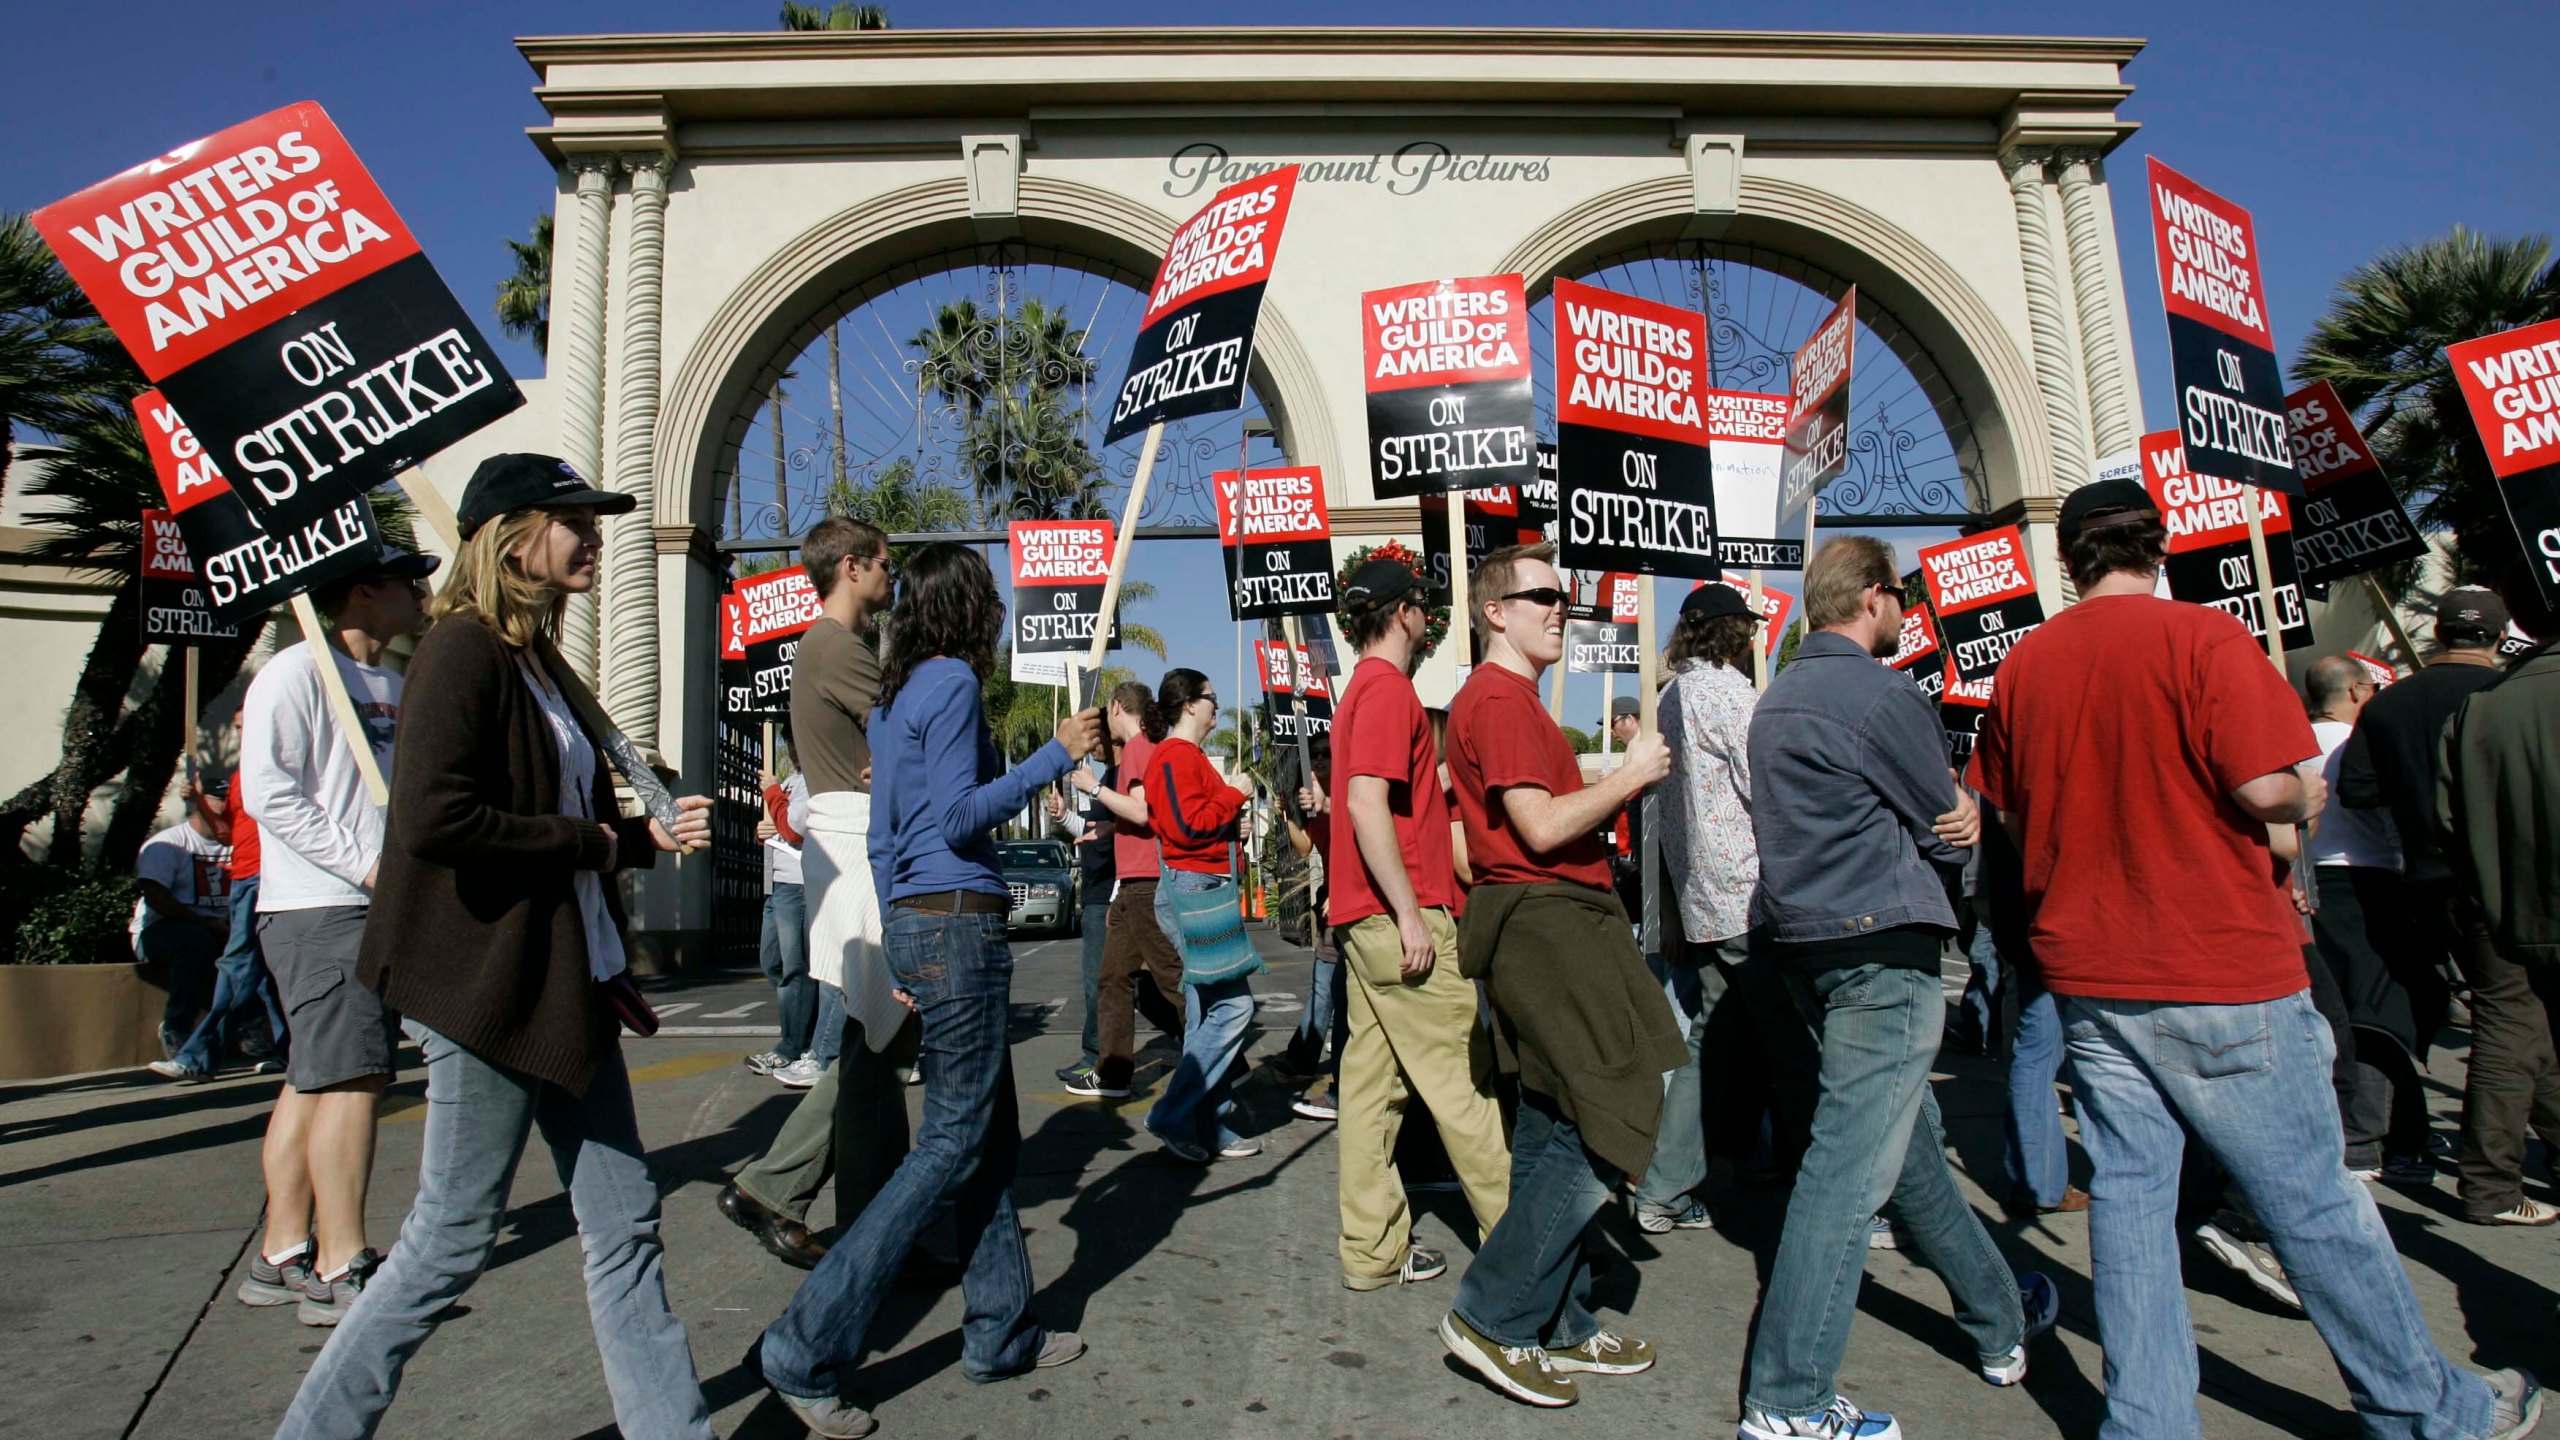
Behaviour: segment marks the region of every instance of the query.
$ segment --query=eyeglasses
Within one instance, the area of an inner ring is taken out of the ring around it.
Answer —
[[[1503,601],[1524,601],[1541,608],[1550,608],[1562,604],[1568,597],[1566,591],[1553,587],[1538,587],[1508,593],[1498,597]]]
[[[1196,696],[1193,703],[1207,703],[1215,711],[1219,705],[1219,698],[1213,693],[1205,693]]]

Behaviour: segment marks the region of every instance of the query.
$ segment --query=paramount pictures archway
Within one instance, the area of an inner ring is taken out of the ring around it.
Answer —
[[[1418,528],[1413,506],[1373,502],[1365,474],[1358,293],[1431,276],[1523,272],[1536,296],[1556,274],[1584,275],[1718,312],[1720,385],[1780,389],[1745,372],[1802,338],[1752,303],[1857,284],[1863,303],[1858,411],[1870,461],[1838,499],[1861,514],[2023,520],[2044,582],[2057,591],[2048,527],[2061,493],[2138,435],[2130,340],[2102,156],[2133,129],[2115,116],[2139,41],[1666,32],[1235,29],[588,36],[521,41],[550,120],[531,136],[560,167],[550,372],[525,413],[429,467],[454,490],[482,452],[555,448],[643,503],[608,534],[603,586],[568,646],[628,731],[699,781],[712,776],[713,613],[731,530],[788,532],[836,475],[876,484],[893,454],[789,435],[791,414],[833,430],[824,377],[805,372],[833,325],[935,275],[965,275],[970,298],[1006,317],[1077,286],[1088,301],[1148,276],[1173,227],[1228,178],[1293,160],[1308,166],[1265,308],[1250,381],[1290,460],[1325,470],[1341,548]],[[690,862],[650,879],[638,909],[645,948],[662,957],[708,940],[709,867]],[[919,410],[911,465],[930,465],[931,395],[956,408],[970,400],[910,371],[867,402]],[[1129,455],[1075,460],[1084,500],[1114,511]],[[1126,344],[1079,315],[1101,390],[1116,384]],[[783,499],[753,514],[773,472],[770,418],[786,414]],[[1233,418],[1194,437],[1202,471],[1233,456]],[[943,462],[955,483],[986,471],[978,460]],[[1022,288],[989,290],[984,275],[1009,269]]]

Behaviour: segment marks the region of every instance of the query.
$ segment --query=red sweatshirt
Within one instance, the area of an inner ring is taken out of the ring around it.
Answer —
[[[803,844],[803,836],[792,828],[788,819],[788,795],[782,783],[772,783],[763,788],[762,795],[766,811],[780,838],[787,844],[797,846]]]
[[[1165,867],[1205,874],[1226,874],[1230,868],[1228,847],[1236,818],[1247,796],[1220,779],[1212,763],[1195,743],[1170,736],[1154,749],[1144,780],[1151,823]]]

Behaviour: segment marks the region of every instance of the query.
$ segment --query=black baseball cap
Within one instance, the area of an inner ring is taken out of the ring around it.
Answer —
[[[2511,614],[2503,599],[2494,591],[2479,586],[2466,586],[2448,590],[2436,605],[2436,632],[2438,644],[2455,644],[2455,637],[2470,640],[2475,649],[2495,645],[2504,634],[2510,622]]]
[[[407,580],[423,580],[432,576],[440,567],[441,559],[437,556],[410,552],[385,544],[376,564],[360,574],[358,583],[363,583],[377,577]]]
[[[1633,696],[1620,696],[1611,701],[1608,719],[1611,723],[1620,718],[1635,718],[1640,716],[1641,710],[1639,700]]]
[[[1381,609],[1409,599],[1418,605],[1425,603],[1429,592],[1422,577],[1405,564],[1392,558],[1372,557],[1352,572],[1342,592],[1344,610],[1366,612]]]
[[[636,508],[637,496],[596,488],[576,471],[570,463],[558,457],[533,453],[504,453],[482,460],[465,489],[456,515],[463,539],[468,540],[484,524],[504,513],[525,508],[587,508],[607,516],[628,513]]]
[[[2157,506],[2144,486],[2135,479],[2113,478],[2080,486],[2062,501],[2056,531],[2065,545],[2078,538],[2084,531],[2100,523],[2128,523],[2142,514],[2157,518]]]
[[[1703,619],[1730,617],[1755,618],[1743,594],[1720,582],[1709,581],[1692,589],[1681,604],[1682,617],[1696,616]]]

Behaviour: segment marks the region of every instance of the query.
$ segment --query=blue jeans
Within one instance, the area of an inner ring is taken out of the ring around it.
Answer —
[[[2054,1091],[2066,1052],[2057,1002],[2031,967],[2019,966],[2011,972],[2020,1002],[2017,1026],[2010,1047],[2004,1167],[2013,1204],[2026,1199],[2047,1207],[2059,1204],[2068,1188],[2068,1148]]]
[[[775,881],[763,906],[759,951],[760,969],[777,990],[780,1033],[773,1052],[789,1062],[811,1049],[818,1010],[817,982],[810,975],[808,960],[808,933],[803,885]]]
[[[2101,1440],[2199,1437],[2196,1346],[2184,1295],[2175,1211],[2181,1158],[2190,1132],[2210,1151],[2242,1192],[2349,1388],[2365,1434],[2375,1440],[2456,1440],[2485,1433],[2494,1403],[2484,1383],[2439,1353],[2370,1193],[2344,1168],[2342,1131],[2332,1084],[2333,1036],[2307,992],[2255,1004],[2213,1005],[2061,998],[2085,1147],[2092,1159],[2092,1270],[2108,1404]]]
[[[1648,954],[1645,963],[1663,987],[1674,1021],[1687,1041],[1688,1061],[1666,1075],[1665,1094],[1654,1151],[1645,1179],[1634,1190],[1633,1199],[1638,1212],[1672,1216],[1686,1208],[1691,1192],[1706,1180],[1707,1167],[1699,1060],[1706,1019],[1724,991],[1725,976],[1711,964],[1679,962]]]
[[[1080,976],[1084,1006],[1079,1065],[1088,1068],[1098,1067],[1098,991],[1107,935],[1112,884],[1107,876],[1098,883],[1100,900],[1088,898],[1082,907]],[[1089,898],[1097,892],[1095,885],[1088,885],[1085,892]]]
[[[1256,1008],[1248,976],[1205,985],[1186,984],[1186,1024],[1182,1055],[1145,1124],[1158,1137],[1183,1141],[1214,1150],[1236,1142],[1238,1138],[1225,1122],[1234,1109],[1230,1076],[1235,1059],[1242,1053]],[[1233,883],[1230,877],[1167,869],[1155,897],[1156,918],[1178,953],[1183,949],[1170,897],[1174,890],[1203,890]]]
[[[159,917],[156,913],[148,915],[138,940],[139,957],[166,968],[168,989],[159,1031],[163,1040],[173,1053],[189,1037],[216,990],[216,960],[226,947],[226,941],[191,922]]]
[[[1453,1301],[1453,1310],[1475,1330],[1498,1345],[1563,1351],[1588,1341],[1601,1327],[1589,1307],[1593,1279],[1584,1248],[1585,1230],[1620,1182],[1622,1174],[1585,1147],[1578,1129],[1550,1097],[1523,1088],[1513,1134],[1509,1205],[1474,1255]]]
[[[1011,1189],[1020,1147],[1019,1116],[1007,1032],[1014,964],[1003,914],[936,915],[892,904],[887,911],[884,953],[896,982],[913,997],[921,1023],[921,1063],[929,1075],[916,1142],[887,1183],[825,1256],[760,1342],[763,1376],[777,1391],[804,1398],[835,1397],[864,1351],[869,1326],[921,1232],[947,1205],[956,1230],[963,1275],[962,1368],[971,1380],[992,1380],[1032,1369],[1045,1335],[1033,1314],[1030,1264]]]
[[[1910,1237],[1919,1259],[1948,1285],[1959,1325],[1982,1358],[2004,1356],[2023,1341],[2024,1321],[2015,1277],[1980,1221],[1958,1192],[1948,1169],[1929,1073],[1938,1054],[1945,1007],[1936,973],[1868,964],[1821,971],[1789,967],[1783,978],[1798,1007],[1820,1033],[1820,1087],[1810,1145],[1795,1180],[1748,1367],[1745,1405],[1793,1417],[1810,1416],[1832,1403],[1867,1258],[1871,1218],[1886,1209]]]
[[[262,1007],[266,1022],[265,1036],[280,1047],[286,1040],[285,1018],[259,950],[256,930],[258,877],[235,880],[231,896],[231,929],[227,947],[217,961],[213,994],[205,1017],[173,1059],[194,1070],[209,1073],[217,1068],[220,1058],[239,1042],[242,1028],[255,1023]]]
[[[1997,1053],[2002,996],[2011,975],[1993,939],[1993,927],[1985,903],[1978,899],[1967,901],[1975,913],[1975,925],[1968,951],[1969,975],[1958,1005],[1963,1022],[1971,1037],[1986,1054]]]
[[[427,1109],[416,1199],[391,1253],[314,1360],[278,1432],[278,1440],[371,1436],[396,1393],[404,1367],[451,1304],[469,1290],[489,1261],[529,1130],[538,1127],[568,1192],[582,1240],[588,1308],[618,1427],[632,1440],[713,1435],[684,1328],[669,1309],[662,1272],[659,1193],[644,1162],[629,1081],[618,1049],[609,1051],[584,1096],[489,1063],[413,1019],[405,1025],[427,1060]]]

